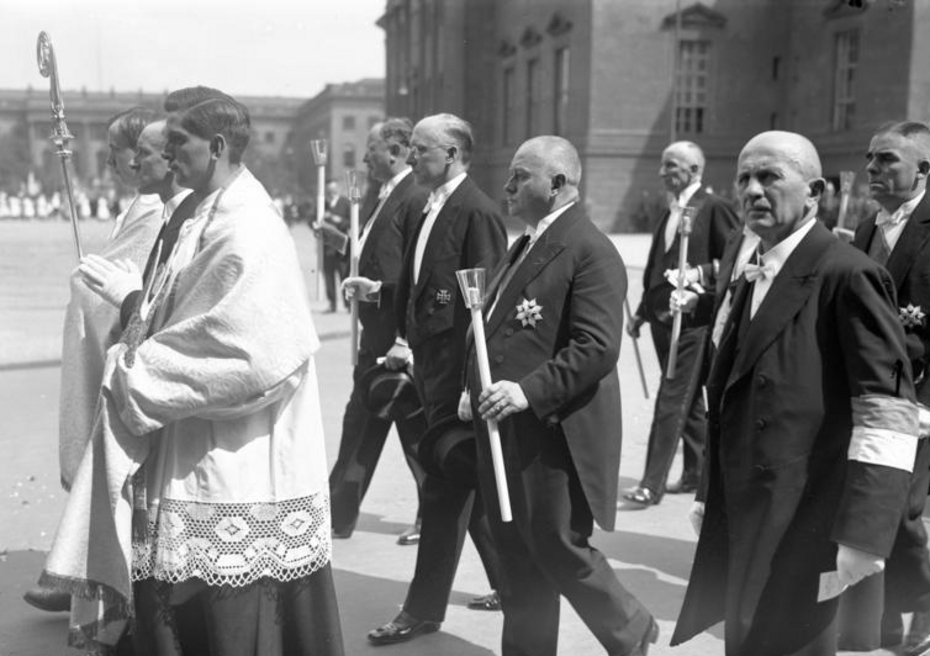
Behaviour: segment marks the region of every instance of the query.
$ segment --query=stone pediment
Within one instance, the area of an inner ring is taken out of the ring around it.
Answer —
[[[520,41],[520,45],[524,48],[529,48],[538,45],[542,40],[542,35],[532,27],[527,27],[521,36]]]
[[[725,27],[727,20],[726,16],[700,2],[697,2],[681,10],[681,26],[684,28],[696,29],[703,28],[712,28],[721,29]],[[662,29],[674,29],[676,22],[676,14],[672,13],[663,18]]]
[[[555,37],[566,33],[572,29],[573,23],[564,17],[560,12],[556,11],[550,20],[546,28],[546,32],[551,36]]]

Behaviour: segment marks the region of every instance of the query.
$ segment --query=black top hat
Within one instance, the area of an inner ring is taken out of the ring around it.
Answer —
[[[389,370],[382,364],[378,364],[366,370],[360,381],[363,402],[368,411],[380,418],[386,420],[397,420],[408,419],[423,411],[422,407],[412,379],[406,369],[394,370]]]
[[[441,419],[428,428],[418,443],[418,459],[426,471],[466,487],[478,488],[477,470],[476,435],[472,422],[463,422],[454,414]]]

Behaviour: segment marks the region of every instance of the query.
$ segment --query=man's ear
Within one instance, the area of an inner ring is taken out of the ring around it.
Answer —
[[[450,163],[455,160],[458,152],[458,147],[453,145],[446,148],[447,156],[446,160]]]
[[[227,142],[225,137],[220,134],[215,134],[210,141],[210,148],[211,156],[215,159],[219,159],[220,157],[227,147]]]
[[[550,195],[556,195],[565,186],[566,182],[566,176],[560,172],[551,178],[551,186]]]
[[[815,199],[819,199],[825,191],[826,185],[824,178],[817,178],[809,181],[810,196]]]
[[[397,144],[391,144],[388,149],[391,156],[395,157],[399,157],[401,153],[401,147]]]
[[[918,172],[921,176],[925,178],[930,176],[930,160],[926,159],[921,159],[918,164]]]

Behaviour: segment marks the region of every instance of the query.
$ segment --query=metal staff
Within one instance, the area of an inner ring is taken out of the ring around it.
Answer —
[[[855,178],[855,172],[849,171],[840,171],[840,201],[838,213],[837,224],[837,228],[845,228],[846,217],[848,210],[848,205],[853,183]]]
[[[77,222],[78,218],[69,171],[68,161],[72,157],[72,152],[68,147],[69,141],[75,138],[69,131],[65,121],[65,116],[58,75],[55,53],[49,36],[45,31],[41,31],[38,36],[37,45],[37,61],[40,74],[50,79],[50,96],[52,127],[52,132],[50,139],[57,149],[56,153],[60,158],[62,170],[70,212],[70,216],[77,255],[79,261],[83,256],[83,252]]]
[[[482,309],[484,304],[485,278],[485,268],[475,268],[455,271],[467,307],[471,312],[473,333],[482,391],[492,385]],[[489,437],[489,441],[502,521],[507,522],[513,521],[508,486],[503,458],[498,425],[496,420],[490,419],[486,421]]]
[[[680,296],[686,286],[687,253],[689,240],[692,229],[692,217],[695,209],[691,206],[683,208],[678,229],[680,236],[678,270],[676,289]],[[671,342],[667,365],[666,378],[670,379],[674,378],[676,372],[678,351],[682,320],[682,313],[679,311],[674,313]]]
[[[317,168],[317,189],[316,222],[322,226],[325,210],[325,173],[328,152],[327,141],[322,139],[317,139],[310,142],[314,162]],[[317,234],[317,255],[316,298],[318,302],[321,298],[321,289],[325,283],[320,281],[324,276],[324,244],[322,232]]]
[[[645,398],[649,400],[649,394],[640,352],[637,337],[632,337],[634,353]],[[628,299],[624,297],[624,308],[627,320],[628,323],[632,323],[632,314]]]
[[[361,197],[358,181],[358,170],[345,170],[347,196],[350,202],[350,276],[355,277],[359,275],[359,205]],[[351,361],[353,366],[358,365],[359,332],[358,309],[359,309],[357,296],[353,296],[351,302],[351,336],[350,343]]]

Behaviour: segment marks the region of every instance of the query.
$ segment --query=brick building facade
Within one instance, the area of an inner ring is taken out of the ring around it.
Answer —
[[[643,206],[655,206],[661,195],[657,174],[660,154],[673,135],[700,143],[708,158],[705,181],[717,190],[730,191],[738,148],[753,134],[771,128],[799,131],[811,138],[821,152],[826,176],[835,179],[841,170],[852,170],[863,181],[863,156],[872,130],[889,119],[930,119],[930,69],[918,63],[928,61],[930,43],[916,37],[930,27],[930,1],[864,0],[862,8],[850,7],[847,0],[455,0],[388,0],[379,23],[386,35],[386,105],[389,114],[417,118],[443,110],[461,115],[474,125],[478,150],[471,172],[485,191],[500,199],[510,157],[521,140],[536,134],[561,134],[578,146],[584,165],[583,193],[593,218],[603,229],[626,230],[643,227]],[[677,86],[671,83],[677,67]]]

